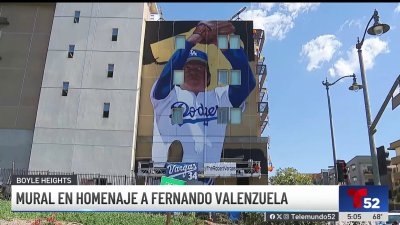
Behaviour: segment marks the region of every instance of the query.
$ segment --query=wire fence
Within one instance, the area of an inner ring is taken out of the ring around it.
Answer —
[[[80,185],[136,185],[136,180],[135,176],[129,175],[106,175],[98,173],[99,174],[84,174],[69,172],[61,172],[43,171],[39,171],[24,169],[0,168],[0,198],[2,197],[6,199],[11,199],[11,187],[12,175],[77,175],[77,184]]]
[[[43,171],[39,171],[24,169],[10,169],[0,168],[0,185],[7,185],[5,184],[11,185],[11,176],[14,175],[77,175],[77,179],[78,185],[136,185],[136,181],[135,176],[129,175],[106,175],[98,173],[96,174],[84,174],[69,172],[61,172]]]

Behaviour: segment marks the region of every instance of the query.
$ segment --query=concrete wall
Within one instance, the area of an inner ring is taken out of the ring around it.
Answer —
[[[0,3],[0,11],[2,17],[6,17],[10,25],[1,29],[0,44],[0,75],[0,116],[0,129],[18,129],[33,130],[35,122],[38,101],[48,45],[53,18],[55,6],[54,4],[33,3],[29,4]]]
[[[139,86],[141,58],[141,45],[143,38],[141,30],[144,23],[143,14],[144,3],[57,3],[44,74],[33,141],[30,169],[43,169],[57,171],[71,171],[79,173],[130,174],[135,140],[134,130],[138,104],[137,98]],[[110,111],[109,118],[103,118],[103,105],[106,101],[110,103]],[[68,96],[61,96],[63,81],[69,81],[69,89]],[[73,59],[67,57],[68,45],[76,45]],[[113,78],[107,78],[108,64],[115,64]],[[118,28],[118,41],[111,41],[112,28]],[[75,9],[80,11],[80,18],[79,23],[73,23]]]
[[[26,169],[28,168],[30,152],[32,143],[33,132],[32,130],[10,129],[0,129],[0,168],[12,168],[12,162],[15,162],[15,168],[22,168]]]
[[[30,152],[32,144],[33,131],[35,122],[40,91],[48,46],[55,8],[55,3],[13,3],[0,3],[0,13],[2,17],[6,17],[10,24],[0,30],[0,128],[0,168],[11,168],[13,162],[15,162],[15,168],[28,168]]]

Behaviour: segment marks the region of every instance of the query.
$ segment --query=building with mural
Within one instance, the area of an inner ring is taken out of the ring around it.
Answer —
[[[268,121],[268,102],[263,102],[264,95],[267,99],[266,90],[263,86],[266,76],[266,67],[260,54],[264,39],[262,30],[254,30],[252,21],[149,21],[146,24],[139,110],[137,148],[135,157],[138,162],[138,171],[140,176],[158,178],[148,170],[141,170],[146,161],[152,161],[153,169],[163,168],[166,162],[197,162],[200,172],[205,178],[209,178],[204,170],[208,162],[217,167],[222,162],[236,162],[236,172],[227,176],[214,174],[216,184],[254,184],[267,182],[267,157],[268,137],[260,137]],[[255,172],[253,166],[257,166],[261,169]],[[214,28],[216,33],[212,33]]]
[[[2,78],[0,93],[0,168],[9,168],[13,166],[26,169],[65,172],[128,175],[136,174],[147,181],[157,183],[165,171],[165,162],[197,163],[201,180],[211,179],[216,184],[267,184],[267,155],[269,140],[264,131],[268,123],[268,96],[266,86],[267,69],[261,53],[265,37],[263,30],[253,28],[253,21],[164,21],[155,3],[0,3],[1,17],[9,24],[1,26],[0,47],[0,71]],[[234,164],[234,172],[224,176],[204,174],[204,167],[213,168],[224,163]]]

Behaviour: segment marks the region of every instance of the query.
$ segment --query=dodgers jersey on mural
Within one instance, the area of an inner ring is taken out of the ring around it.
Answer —
[[[213,90],[200,92],[196,94],[177,85],[173,85],[172,78],[173,71],[182,69],[187,61],[195,60],[207,62],[207,57],[206,53],[192,49],[193,44],[186,41],[185,49],[179,49],[174,53],[165,66],[159,78],[152,87],[150,95],[154,110],[154,116],[152,158],[153,162],[166,162],[169,148],[173,141],[177,140],[181,142],[183,149],[183,155],[182,162],[198,162],[199,169],[203,169],[203,162],[219,162],[221,157],[225,135],[226,124],[217,124],[217,111],[219,107],[232,107],[244,109],[244,101],[255,86],[255,81],[243,49],[229,49],[223,52],[225,56],[231,64],[233,69],[241,70],[241,84],[221,87],[217,87]],[[183,107],[183,124],[172,124],[171,119],[172,107]]]

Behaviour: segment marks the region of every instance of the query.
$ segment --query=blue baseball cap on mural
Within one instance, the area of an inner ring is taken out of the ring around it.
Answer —
[[[193,60],[201,61],[205,63],[207,63],[208,59],[208,57],[206,53],[196,49],[191,49],[189,53],[189,55],[186,61],[186,63]]]

